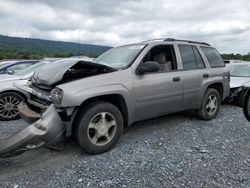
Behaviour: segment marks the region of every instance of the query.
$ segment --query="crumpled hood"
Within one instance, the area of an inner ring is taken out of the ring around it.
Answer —
[[[235,88],[240,87],[245,83],[250,81],[250,77],[241,77],[231,76],[230,79],[230,88]]]
[[[81,78],[95,75],[103,73],[115,71],[116,70],[112,68],[104,65],[98,64],[96,64],[92,62],[87,60],[72,59],[68,59],[66,60],[62,60],[54,62],[42,67],[40,70],[35,72],[32,78],[32,82],[39,86],[53,86],[59,83],[63,83],[71,81],[77,79]]]
[[[4,82],[18,80],[22,77],[19,76],[6,74],[0,74],[0,82]]]
[[[54,62],[51,63],[45,66],[41,67],[41,69],[35,72],[32,77],[32,82],[34,82],[37,84],[42,84],[50,86],[62,79],[64,74],[68,69],[80,61],[78,60],[72,60],[68,59],[70,60],[61,60]]]

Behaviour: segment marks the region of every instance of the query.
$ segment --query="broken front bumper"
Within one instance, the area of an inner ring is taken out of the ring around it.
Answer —
[[[58,113],[57,113],[53,104],[51,104],[41,116],[40,114],[40,119],[39,119],[18,133],[6,139],[0,140],[0,158],[11,157],[22,153],[25,151],[35,149],[44,146],[48,146],[57,142],[64,138],[65,126],[60,117]],[[23,109],[21,113],[23,117],[24,116],[28,117],[31,111],[24,103],[19,104],[24,106],[18,109]],[[32,111],[32,115],[36,114]],[[39,117],[38,113],[36,117]]]

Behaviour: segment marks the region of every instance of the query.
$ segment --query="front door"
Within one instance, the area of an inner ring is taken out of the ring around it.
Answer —
[[[137,121],[169,113],[178,111],[182,108],[183,94],[183,81],[181,78],[181,72],[176,71],[177,68],[175,55],[172,45],[160,45],[152,48],[147,54],[141,63],[148,61],[155,61],[161,65],[161,71],[154,73],[149,73],[142,75],[135,75],[134,82],[134,94],[136,101],[135,120]],[[164,65],[165,62],[167,66]]]
[[[135,113],[136,121],[153,117],[168,113],[177,111],[181,108],[183,97],[183,81],[179,78],[181,78],[180,72],[174,72],[170,73],[161,73],[149,74],[142,76],[137,76],[134,83],[134,89],[135,93],[134,94],[136,98],[136,111]]]

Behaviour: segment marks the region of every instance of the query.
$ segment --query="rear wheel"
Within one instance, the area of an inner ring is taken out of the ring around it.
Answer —
[[[104,102],[97,102],[90,104],[87,108],[83,109],[79,112],[77,120],[76,137],[79,144],[87,153],[94,154],[102,153],[107,151],[111,149],[115,146],[122,134],[123,130],[123,118],[121,113],[117,107],[110,103]]]
[[[205,120],[209,120],[214,119],[217,115],[219,111],[221,102],[221,98],[219,92],[215,89],[209,88],[205,94],[205,96],[204,96],[201,108],[198,111],[198,115],[201,119]]]
[[[24,98],[20,95],[14,92],[5,92],[0,94],[0,120],[5,121],[9,120],[13,120],[19,118],[19,112],[17,108],[17,106],[20,102],[24,100]]]

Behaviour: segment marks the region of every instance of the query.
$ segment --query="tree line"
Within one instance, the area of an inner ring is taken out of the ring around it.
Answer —
[[[222,54],[223,59],[226,60],[232,60],[230,59],[234,60],[237,60],[250,61],[250,54],[248,55],[235,54],[231,53],[232,54]]]
[[[35,39],[29,38],[11,37],[0,35],[0,59],[40,59],[46,57],[66,57],[84,55],[92,57],[96,57],[98,56],[107,50],[112,47],[106,46],[88,44],[84,44],[69,42],[53,41],[49,40]]]
[[[99,56],[102,53],[100,52],[76,52],[78,53],[64,51],[58,52],[44,53],[46,52],[33,52],[22,50],[4,50],[0,49],[0,60],[7,59],[40,59],[48,57],[65,58],[65,57],[78,56],[86,56],[95,58]]]

